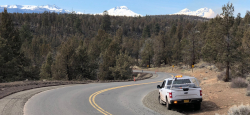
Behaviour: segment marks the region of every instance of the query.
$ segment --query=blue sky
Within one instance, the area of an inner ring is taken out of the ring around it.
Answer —
[[[233,3],[233,4],[235,8],[235,13],[233,14],[237,15],[237,13],[241,13],[241,15],[243,18],[247,10],[250,10],[250,0],[0,0],[0,5],[45,5],[49,4],[52,5],[54,4],[61,8],[69,10],[72,10],[80,12],[91,13],[101,13],[105,10],[108,10],[117,6],[127,6],[128,8],[136,13],[144,15],[151,15],[172,14],[178,12],[183,9],[187,8],[192,11],[198,10],[199,8],[203,8],[205,7],[210,8],[216,13],[221,13],[221,7],[225,4],[229,2]]]

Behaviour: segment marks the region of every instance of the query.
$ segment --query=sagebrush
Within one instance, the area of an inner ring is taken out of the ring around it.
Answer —
[[[249,85],[247,84],[245,79],[240,77],[239,77],[232,79],[231,86],[233,88],[245,88]]]
[[[242,105],[244,104],[237,106],[236,105],[230,108],[228,112],[228,115],[250,115],[250,106],[248,105]]]
[[[250,85],[248,85],[247,89],[246,96],[250,96]]]

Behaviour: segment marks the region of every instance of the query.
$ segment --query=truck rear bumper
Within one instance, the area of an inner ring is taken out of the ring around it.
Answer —
[[[170,104],[183,104],[194,103],[198,103],[202,102],[202,98],[195,98],[191,99],[182,99],[174,100],[170,100]],[[188,101],[187,102],[187,100],[188,100]],[[175,103],[176,102],[178,103]]]

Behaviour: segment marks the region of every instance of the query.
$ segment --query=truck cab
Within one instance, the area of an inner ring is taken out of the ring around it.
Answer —
[[[173,78],[168,78],[163,81],[161,85],[157,85],[157,87],[159,90],[159,94],[158,99],[160,104],[166,104],[167,109],[171,109],[173,104],[194,104],[194,108],[197,110],[199,110],[201,105],[202,99],[202,91],[199,85],[199,84],[198,80],[194,77],[185,76],[179,75],[175,76],[171,77]]]

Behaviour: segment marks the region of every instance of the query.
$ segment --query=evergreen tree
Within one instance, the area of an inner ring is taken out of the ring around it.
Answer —
[[[52,67],[53,79],[74,80],[73,79],[75,78],[74,74],[74,70],[73,67],[75,66],[73,62],[74,61],[73,58],[75,54],[75,50],[78,46],[79,45],[78,40],[77,40],[74,38],[71,39],[63,43],[60,47],[60,52],[56,54],[55,62]]]
[[[88,56],[86,47],[82,45],[81,45],[75,50],[75,54],[73,55],[72,64],[71,64],[73,72],[73,79],[79,80],[86,79],[95,79],[94,76],[96,74],[93,74],[95,68],[94,68],[90,65],[89,58]]]
[[[171,27],[170,34],[170,38],[171,38],[175,35],[176,31],[176,25],[174,23]]]
[[[231,31],[229,30],[232,29],[234,22],[234,18],[233,14],[234,10],[234,6],[232,4],[228,3],[228,4],[223,6],[222,8],[223,12],[221,15],[221,17],[217,16],[215,19],[215,26],[212,31],[213,31],[213,34],[209,36],[211,36],[207,41],[204,49],[208,49],[203,51],[204,53],[202,54],[207,53],[212,51],[216,51],[212,53],[214,56],[209,56],[210,59],[208,60],[211,60],[211,58],[215,58],[215,56],[216,54],[216,59],[213,60],[217,61],[215,62],[224,64],[226,68],[226,72],[225,81],[229,81],[229,70],[231,65],[229,64],[233,64],[236,60],[235,60],[237,57],[238,53],[236,49],[237,49],[239,44],[238,43],[239,41],[233,36]],[[204,52],[205,51],[207,51],[209,51],[208,52]],[[207,50],[212,50],[210,51]]]
[[[172,55],[173,58],[177,65],[177,62],[181,62],[182,61],[182,57],[181,52],[182,51],[181,40],[183,31],[181,30],[183,30],[182,27],[181,23],[179,21],[177,28],[175,32],[175,34],[177,35],[173,36],[174,41],[173,52],[173,57]]]
[[[158,34],[160,31],[160,27],[158,23],[156,23],[154,30],[155,35],[159,35]]]
[[[10,47],[8,47],[7,42],[8,41],[0,37],[0,52],[1,50],[0,55],[0,84],[1,82],[5,82],[7,81],[6,78],[6,74],[9,74],[8,71],[5,71],[9,68],[4,68],[7,66],[6,59],[4,59],[9,57],[6,57],[10,54],[7,52],[10,52]]]
[[[244,21],[246,24],[250,24],[250,11],[246,11],[245,18],[244,16]]]
[[[220,40],[223,45],[220,46],[222,46],[219,50],[221,55],[219,56],[219,60],[220,60],[226,64],[226,74],[225,81],[229,81],[229,77],[230,61],[232,64],[233,60],[233,54],[232,56],[233,51],[235,48],[235,43],[233,43],[238,41],[234,41],[235,39],[234,37],[230,35],[230,29],[233,25],[234,21],[233,11],[234,13],[234,7],[233,5],[228,3],[228,4],[223,6],[222,9],[223,13],[220,15],[223,17],[220,24],[221,28],[220,32],[221,32]]]
[[[121,48],[119,45],[119,40],[118,42],[115,38],[109,45],[109,46],[105,51],[100,54],[99,70],[98,77],[99,79],[104,80],[114,80],[115,76],[112,75],[112,71],[108,68],[112,67],[115,67],[116,63],[116,58],[113,57],[116,57],[118,55]]]
[[[107,32],[111,29],[110,26],[111,24],[110,17],[107,11],[106,10],[103,12],[102,25],[103,26],[101,26],[103,30],[105,30]]]
[[[51,79],[52,78],[52,74],[51,67],[53,63],[52,53],[50,51],[47,55],[46,61],[44,62],[41,68],[40,74],[40,78],[43,79]]]
[[[155,67],[160,67],[161,63],[161,61],[164,57],[164,52],[165,54],[164,49],[164,45],[163,47],[164,43],[165,42],[162,42],[161,36],[157,36],[154,41],[154,47],[153,45],[154,50],[154,54],[153,58]]]
[[[148,25],[144,27],[142,35],[143,38],[150,37],[151,37],[150,30],[149,26]]]
[[[219,62],[217,60],[218,51],[219,52],[217,48],[217,44],[215,43],[217,39],[217,37],[219,33],[217,32],[218,30],[218,29],[214,27],[217,27],[217,23],[215,23],[213,19],[209,21],[209,23],[207,33],[205,37],[206,39],[205,38],[205,43],[203,47],[202,48],[202,52],[204,61],[206,61],[211,63],[215,63]],[[215,19],[218,20],[221,18],[217,16]]]
[[[141,54],[142,63],[141,61],[141,66],[144,66],[149,65],[149,69],[151,67],[150,64],[151,66],[151,61],[153,57],[154,53],[153,44],[152,39],[147,39],[144,44],[144,46],[142,50],[140,56]]]
[[[31,53],[31,44],[33,36],[32,35],[29,24],[26,22],[25,24],[24,22],[24,26],[23,24],[19,31],[19,35],[22,42],[21,51],[27,58],[31,59],[32,54]]]
[[[181,41],[183,47],[182,54],[184,59],[182,60],[186,60],[184,61],[190,65],[190,66],[196,64],[198,59],[199,51],[201,50],[201,46],[199,45],[200,37],[199,38],[200,31],[199,31],[194,28],[190,30],[189,35],[188,37],[183,40],[182,39],[182,43]]]
[[[116,57],[116,65],[113,67],[111,67],[108,69],[112,71],[112,75],[114,76],[114,80],[124,80],[128,79],[132,77],[132,65],[133,67],[132,59],[128,54],[127,52],[123,53],[120,50],[120,55],[119,53]]]
[[[74,22],[74,28],[76,32],[81,33],[82,33],[81,26],[81,19],[80,21],[79,16],[77,16]],[[74,15],[76,15],[75,13]]]
[[[24,76],[23,76],[26,72],[25,73],[24,67],[28,66],[29,65],[29,61],[24,57],[23,53],[20,52],[20,49],[22,44],[21,39],[20,39],[18,30],[14,28],[14,26],[10,16],[7,12],[7,10],[5,7],[4,12],[1,13],[1,19],[0,32],[0,36],[3,40],[2,39],[2,44],[4,44],[2,52],[3,55],[1,55],[2,59],[1,71],[0,75],[4,81],[22,80]],[[9,51],[7,52],[4,51]]]

